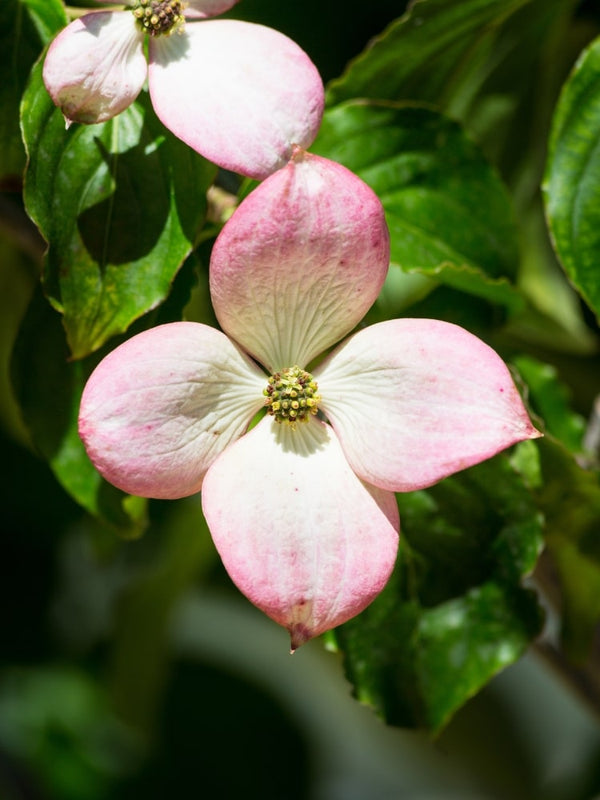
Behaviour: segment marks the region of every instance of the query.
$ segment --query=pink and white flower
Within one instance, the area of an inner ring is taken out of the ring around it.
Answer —
[[[80,433],[93,463],[109,481],[131,493],[160,498],[175,498],[201,491],[203,509],[216,546],[233,581],[249,599],[291,632],[292,648],[359,613],[383,588],[395,564],[400,524],[394,492],[422,489],[519,441],[537,436],[505,364],[489,346],[457,325],[429,319],[394,319],[352,332],[379,293],[388,269],[389,243],[383,210],[377,196],[358,178],[340,165],[296,149],[289,164],[259,185],[239,206],[215,242],[210,267],[211,295],[222,331],[194,322],[171,323],[134,336],[103,360],[89,379],[81,402]],[[266,405],[269,413],[249,429],[252,418]],[[322,359],[318,358],[346,335],[346,339]]]
[[[238,0],[125,0],[129,9],[88,12],[68,25],[52,42],[44,63],[43,78],[49,93],[68,121],[98,123],[111,119],[134,102],[147,79],[154,111],[167,128],[206,158],[227,169],[261,179],[288,163],[294,143],[308,148],[319,129],[325,96],[319,72],[301,48],[281,33],[262,25],[227,19],[207,19],[230,9]],[[148,62],[143,50],[148,38]]]

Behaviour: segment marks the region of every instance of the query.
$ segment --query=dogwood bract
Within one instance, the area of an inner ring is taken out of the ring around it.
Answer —
[[[223,332],[192,321],[167,324],[134,336],[103,360],[89,379],[80,406],[80,434],[94,464],[108,480],[130,493],[159,498],[176,498],[202,490],[202,506],[216,546],[233,581],[248,598],[291,632],[292,648],[357,614],[382,590],[394,566],[400,524],[394,492],[417,490],[489,457],[515,442],[540,435],[532,426],[506,366],[490,347],[457,325],[429,319],[399,319],[379,323],[350,335],[319,363],[318,357],[352,331],[377,297],[389,266],[389,241],[383,210],[377,197],[357,176],[335,163],[296,149],[289,164],[259,185],[237,208],[214,244],[210,268],[211,296]],[[250,421],[265,405],[268,413],[248,431]]]
[[[43,77],[47,90],[68,121],[95,123],[107,121],[128,107],[136,98],[147,79],[154,112],[168,129],[205,157],[222,167],[256,178],[263,178],[289,161],[293,143],[306,147],[312,143],[321,122],[324,98],[322,79],[307,55],[291,39],[268,27],[242,21],[205,19],[229,10],[238,0],[129,0],[126,10],[90,12],[73,21],[52,42],[44,63]],[[143,48],[148,38],[148,62]]]

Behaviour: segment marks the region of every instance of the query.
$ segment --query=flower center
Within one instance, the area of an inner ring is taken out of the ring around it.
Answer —
[[[267,387],[262,391],[266,398],[265,404],[269,414],[275,417],[277,422],[284,422],[294,427],[297,422],[307,422],[311,416],[317,413],[320,397],[317,384],[312,375],[296,366],[275,373],[270,377]]]
[[[171,33],[185,21],[182,12],[182,0],[137,0],[133,5],[132,11],[138,23],[144,32],[151,36],[167,35]]]

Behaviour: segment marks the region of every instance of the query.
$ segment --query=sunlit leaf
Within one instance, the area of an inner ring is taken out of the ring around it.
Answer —
[[[557,253],[570,279],[600,319],[600,277],[598,267],[600,250],[600,39],[596,39],[582,54],[564,87],[553,118],[545,178],[543,188],[549,227]]]
[[[544,421],[547,430],[566,445],[568,449],[575,453],[580,453],[582,449],[582,441],[585,428],[585,419],[573,410],[566,385],[559,380],[557,371],[554,367],[527,356],[515,357],[515,364],[529,389],[529,400]]]
[[[313,151],[342,163],[356,173],[374,189],[384,205],[391,237],[392,287],[384,287],[385,302],[390,304],[392,292],[401,295],[404,290],[410,299],[440,282],[513,309],[519,308],[524,301],[509,280],[515,273],[518,262],[517,233],[509,196],[499,177],[457,123],[430,109],[408,105],[356,101],[343,104],[327,112]],[[413,277],[403,281],[393,272],[396,267],[404,274],[421,275],[420,282]],[[406,304],[405,297],[400,296],[398,310]]]
[[[452,714],[501,670],[520,658],[534,636],[540,632],[541,613],[534,593],[520,588],[505,586],[496,582],[488,582],[467,592],[463,597],[450,600],[422,614],[416,629],[416,668],[420,690],[426,698],[426,725],[435,732],[448,722]]]
[[[458,265],[445,262],[435,267],[423,267],[411,271],[422,276],[429,277],[446,285],[505,307],[513,312],[519,311],[525,307],[526,301],[516,286],[505,277],[493,278],[487,275],[483,269],[467,264]]]
[[[61,0],[20,0],[28,14],[39,36],[41,41],[44,45],[50,42],[53,37],[67,24],[67,19],[64,6]]]
[[[443,101],[459,91],[462,82],[487,54],[487,49],[496,29],[507,17],[526,4],[528,0],[416,0],[404,16],[392,23],[380,36],[373,40],[362,54],[352,61],[343,75],[328,86],[327,101],[330,106],[351,98],[375,98],[392,100],[411,99],[428,101],[443,105]]]

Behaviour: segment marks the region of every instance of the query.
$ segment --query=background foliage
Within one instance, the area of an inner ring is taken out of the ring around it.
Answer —
[[[402,316],[433,317],[459,323],[491,344],[509,364],[537,425],[546,434],[424,491],[398,496],[403,537],[396,572],[383,594],[363,614],[325,637],[288,660],[285,635],[238,598],[215,554],[196,498],[164,504],[126,496],[104,482],[89,463],[75,429],[80,392],[94,364],[123,338],[159,322],[184,318],[215,324],[206,287],[209,250],[233,201],[252,187],[208,163],[168,133],[157,120],[145,93],[119,118],[97,126],[66,126],[40,81],[44,48],[68,20],[61,0],[3,0],[0,10],[0,377],[0,424],[5,465],[0,610],[0,797],[75,800],[164,796],[191,784],[211,794],[270,797],[360,797],[361,780],[372,798],[401,789],[411,797],[444,786],[444,796],[586,798],[600,792],[600,730],[591,714],[600,711],[600,480],[600,367],[600,12],[597,3],[556,0],[417,0],[411,4],[378,0],[350,13],[342,0],[308,0],[299,8],[272,0],[243,0],[228,15],[267,24],[292,36],[313,58],[327,83],[327,111],[313,151],[345,164],[372,186],[384,204],[391,233],[392,261],[388,278],[367,322]],[[545,764],[553,749],[540,732],[553,709],[556,723],[576,731],[577,753],[554,777]],[[514,701],[525,685],[545,686],[540,656],[585,697],[585,710],[553,684],[536,706]],[[461,766],[451,771],[427,741],[405,729],[425,731],[443,744]],[[378,727],[370,712],[348,699],[342,668],[355,696],[400,731]],[[494,758],[483,744],[492,719]],[[357,726],[354,750],[342,720]]]

